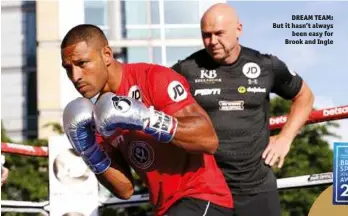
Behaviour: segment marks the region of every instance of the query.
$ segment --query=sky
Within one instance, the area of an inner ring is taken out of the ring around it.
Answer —
[[[253,2],[229,1],[228,3],[236,9],[243,27],[243,31],[240,41],[242,45],[258,50],[263,53],[269,53],[275,55],[286,63],[289,68],[297,72],[308,84],[312,90],[315,96],[315,101],[314,106],[318,109],[344,105],[348,105],[348,98],[346,94],[348,93],[348,72],[346,65],[348,62],[348,30],[347,26],[348,20],[348,14],[345,9],[348,8],[348,2],[330,1],[332,2],[294,1],[280,2],[275,1],[259,2]],[[329,39],[334,42],[325,46],[320,44],[285,44],[285,39],[293,40],[298,39],[306,40],[320,38],[309,36],[292,36],[292,31],[301,32],[323,32],[328,31],[334,34],[329,37],[322,37],[323,40]],[[325,24],[333,24],[333,28],[329,29],[317,28],[273,28],[273,23],[281,24],[286,22],[297,24],[314,23]],[[333,131],[341,136],[341,139],[333,138],[327,138],[331,146],[335,141],[342,142],[348,142],[348,119],[344,120],[334,121],[340,124],[340,128]],[[292,15],[332,15],[334,20],[292,20]]]

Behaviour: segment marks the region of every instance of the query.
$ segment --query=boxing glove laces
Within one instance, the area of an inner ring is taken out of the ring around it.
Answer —
[[[178,125],[178,122],[176,118],[156,110],[152,107],[147,107],[141,102],[132,98],[124,96],[118,96],[109,92],[102,95],[95,104],[94,116],[97,130],[104,136],[109,136],[113,134],[116,128],[135,130],[141,130],[148,134],[152,135],[156,139],[161,142],[168,143],[173,139]]]

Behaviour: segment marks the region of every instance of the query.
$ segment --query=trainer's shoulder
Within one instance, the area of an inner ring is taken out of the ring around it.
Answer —
[[[264,60],[270,60],[276,56],[270,53],[264,53],[258,50],[243,46],[242,49],[243,57],[249,60],[263,61]]]
[[[178,60],[177,64],[180,64],[180,66],[195,65],[199,65],[206,61],[209,58],[208,54],[205,49],[201,49],[193,53],[185,58],[184,59]]]

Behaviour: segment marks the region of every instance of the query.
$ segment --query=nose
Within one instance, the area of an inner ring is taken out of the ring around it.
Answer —
[[[213,33],[211,36],[211,43],[212,45],[216,45],[217,43],[217,38]]]
[[[82,79],[82,73],[81,68],[74,66],[72,67],[71,76],[71,80],[74,82],[72,83],[76,83]]]

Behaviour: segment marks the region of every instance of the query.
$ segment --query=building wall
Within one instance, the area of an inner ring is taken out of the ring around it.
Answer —
[[[21,141],[27,138],[35,138],[37,134],[37,112],[36,89],[36,55],[35,2],[13,1],[1,1],[1,42],[2,46],[1,53],[1,119],[8,136],[15,141]]]
[[[173,65],[178,59],[186,57],[188,54],[200,49],[203,47],[200,32],[200,18],[207,8],[213,4],[219,2],[227,2],[223,0],[216,0],[206,1],[202,0],[192,1],[174,1],[158,0],[139,1],[129,0],[121,1],[115,12],[115,3],[104,1],[97,2],[85,1],[85,12],[89,14],[84,19],[84,22],[97,25],[103,29],[109,39],[111,47],[118,52],[119,56],[127,62],[149,62],[161,64],[167,66]],[[114,33],[117,28],[121,30],[116,30],[117,34]]]
[[[38,67],[38,107],[40,115],[39,118],[39,138],[47,138],[55,133],[51,128],[43,127],[49,123],[58,123],[62,125],[62,112],[67,103],[78,96],[76,91],[68,79],[61,65],[60,46],[61,41],[68,30],[75,25],[83,22],[83,1],[79,0],[73,1],[37,1],[37,29],[38,53],[37,57]]]

